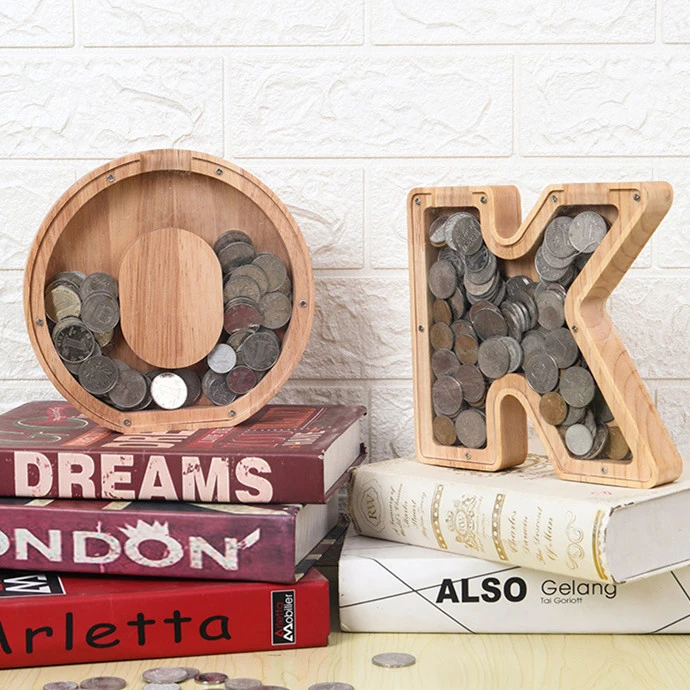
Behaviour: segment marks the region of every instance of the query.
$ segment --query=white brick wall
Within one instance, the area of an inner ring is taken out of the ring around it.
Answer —
[[[690,94],[690,9],[680,0],[553,1],[513,0],[450,2],[446,0],[272,0],[268,2],[161,0],[8,0],[0,14],[0,412],[28,399],[55,395],[30,349],[22,314],[22,272],[28,248],[47,209],[75,179],[109,158],[152,147],[187,147],[221,155],[248,169],[272,187],[295,215],[312,253],[318,300],[314,330],[304,358],[277,400],[362,402],[370,408],[368,436],[374,459],[412,451],[413,437],[405,198],[411,186],[513,182],[522,189],[524,215],[549,182],[667,178],[675,187],[675,206],[612,299],[611,313],[682,452],[690,453],[687,412],[690,396],[690,128],[688,121]]]

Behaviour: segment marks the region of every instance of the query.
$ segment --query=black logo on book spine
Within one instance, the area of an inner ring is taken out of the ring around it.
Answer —
[[[272,591],[272,645],[290,645],[295,644],[295,590]]]
[[[28,571],[10,571],[0,570],[0,598],[26,596],[47,595],[64,594],[65,592],[61,579],[56,575],[52,573],[40,573]]]

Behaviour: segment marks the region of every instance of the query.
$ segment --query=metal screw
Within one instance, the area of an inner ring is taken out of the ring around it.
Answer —
[[[306,300],[302,300],[299,302],[299,306],[303,308],[306,308],[307,304],[307,302]]]
[[[487,198],[486,196],[482,196],[480,197],[480,201],[482,204],[486,204],[487,202]]]
[[[42,326],[44,322],[43,323],[43,319],[39,318],[36,319],[36,323],[38,326]]]
[[[131,420],[129,419],[124,419],[123,421],[124,425],[129,427],[131,424]]]
[[[420,332],[424,332],[424,330],[425,330],[423,325],[419,325],[418,327],[418,331]]]
[[[639,193],[635,193],[633,196],[634,201],[640,201],[640,197],[641,198]]]
[[[107,181],[111,183],[115,181],[115,177],[113,174],[109,174],[107,177]]]
[[[221,168],[217,168],[215,172],[219,176],[223,174],[223,170]]]
[[[557,203],[558,199],[558,198],[555,194],[551,196],[551,199],[553,203]]]
[[[237,413],[233,410],[230,410],[228,414],[229,414],[230,417],[234,417],[236,414]]]
[[[465,458],[469,460],[472,457],[470,452],[466,452],[465,454]]]
[[[608,472],[608,471],[607,467],[601,467],[601,473],[603,474],[607,474]]]
[[[421,205],[421,199],[418,197],[416,197],[414,201],[415,204],[417,205]]]
[[[572,331],[574,332],[578,332],[578,329],[577,325],[573,325],[572,327]]]

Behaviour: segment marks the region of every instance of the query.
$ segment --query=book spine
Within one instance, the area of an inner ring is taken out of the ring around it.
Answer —
[[[186,512],[182,508],[172,511],[121,510],[122,504],[100,504],[88,508],[70,501],[57,501],[41,506],[0,505],[0,568],[92,573],[139,576],[280,582],[293,582],[295,578],[295,509],[277,509],[267,514],[229,514],[222,511]]]
[[[194,585],[188,590],[182,585],[172,598],[167,590],[158,594],[154,590],[137,598],[127,595],[102,595],[94,602],[94,597],[66,596],[16,598],[12,607],[4,603],[0,613],[0,668],[188,656],[326,646],[330,627],[328,582],[323,578],[288,587],[276,585],[237,584],[209,591]]]
[[[342,629],[349,632],[460,633],[577,633],[600,634],[689,633],[690,629],[689,603],[685,591],[690,584],[690,568],[621,585],[588,581],[459,556],[436,557],[432,562],[423,556],[409,555],[387,559],[385,553],[378,554],[371,546],[367,556],[342,555],[339,567],[340,619]]]
[[[436,481],[430,478],[413,477],[377,470],[375,463],[354,470],[349,486],[349,509],[357,531],[363,535],[547,571],[565,574],[588,580],[612,581],[606,567],[604,543],[606,526],[610,516],[608,510],[595,502],[570,500],[562,496],[536,495],[485,486],[470,486],[458,481]]]
[[[142,442],[152,447],[148,450],[133,450],[131,438],[125,437],[129,448],[118,449],[114,441],[110,450],[79,449],[45,450],[24,449],[0,450],[0,495],[33,498],[82,498],[112,500],[155,500],[230,503],[325,503],[323,460],[315,455],[291,452],[276,457],[251,451],[228,453],[175,452],[155,447],[155,439],[142,436]]]

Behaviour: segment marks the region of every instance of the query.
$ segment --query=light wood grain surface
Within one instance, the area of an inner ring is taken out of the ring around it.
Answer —
[[[125,678],[131,688],[142,688],[141,674],[145,669],[160,665],[191,665],[206,670],[222,671],[230,675],[260,678],[266,683],[285,686],[291,690],[306,690],[311,684],[335,680],[352,684],[356,690],[434,690],[480,688],[508,690],[515,688],[565,689],[615,688],[626,689],[690,688],[690,639],[686,636],[628,636],[371,634],[331,633],[329,646],[325,648],[201,657],[189,657],[178,660],[121,662],[0,671],[0,687],[4,690],[40,690],[46,682],[62,679],[79,681],[94,675],[116,675]],[[372,655],[387,651],[401,651],[416,655],[417,665],[402,669],[382,669],[371,664]],[[203,687],[190,681],[181,686],[188,689]]]

